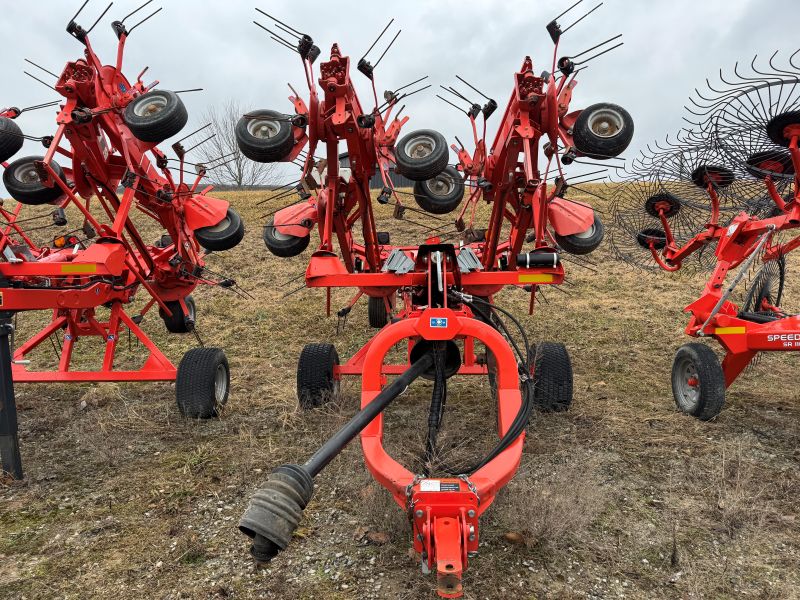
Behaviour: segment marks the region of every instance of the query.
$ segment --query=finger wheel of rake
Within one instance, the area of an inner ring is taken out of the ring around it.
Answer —
[[[773,150],[762,151],[754,153],[747,157],[745,164],[745,168],[750,175],[759,179],[765,179],[768,175],[771,179],[792,177],[795,172],[791,157],[788,151],[777,148]]]
[[[661,192],[647,198],[645,202],[645,209],[652,217],[659,218],[662,213],[664,217],[669,218],[678,214],[681,208],[681,201],[675,196],[667,192]]]
[[[757,313],[765,311],[764,302],[771,306],[780,306],[785,282],[785,257],[770,261],[762,266],[750,284],[742,304],[742,311],[748,313]]]
[[[722,166],[701,164],[691,172],[691,179],[694,184],[701,188],[705,188],[710,184],[715,188],[725,188],[731,185],[735,180],[735,174],[729,169]]]
[[[654,228],[647,228],[639,232],[636,237],[637,243],[643,248],[648,249],[652,248],[656,250],[661,250],[666,247],[667,240],[665,232],[663,230]]]

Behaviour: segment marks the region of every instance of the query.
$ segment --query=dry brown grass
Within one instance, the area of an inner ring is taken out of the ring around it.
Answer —
[[[322,291],[302,291],[283,297],[300,282],[281,285],[302,273],[307,256],[280,261],[269,254],[260,239],[259,216],[272,209],[254,205],[265,194],[225,194],[245,216],[248,232],[239,249],[210,258],[213,270],[230,273],[257,298],[251,302],[217,288],[197,291],[199,330],[206,344],[225,348],[232,366],[232,396],[222,419],[199,424],[179,418],[170,384],[68,385],[18,385],[22,446],[28,481],[0,490],[0,596],[11,598],[248,598],[252,597],[345,598],[431,598],[433,583],[407,555],[409,540],[402,513],[365,472],[358,444],[351,445],[318,479],[315,495],[293,546],[265,570],[255,570],[235,525],[249,497],[271,466],[304,459],[358,404],[358,380],[345,382],[341,400],[318,411],[299,412],[294,394],[295,362],[304,342],[332,340],[345,358],[370,337],[365,305],[358,305],[337,337],[335,318],[325,318]],[[703,424],[674,411],[668,377],[675,348],[686,341],[681,308],[700,291],[703,277],[642,274],[612,260],[606,247],[596,252],[597,273],[569,264],[568,295],[552,291],[524,323],[535,340],[563,341],[571,352],[575,373],[575,403],[568,414],[538,415],[530,426],[520,473],[482,519],[481,550],[465,575],[466,597],[793,598],[800,587],[800,528],[796,520],[800,495],[800,421],[793,354],[773,355],[731,388],[727,407],[717,421]],[[476,456],[489,447],[494,416],[486,381],[454,379],[451,384],[442,447],[448,461]],[[419,383],[389,409],[386,418],[386,447],[411,464],[419,455],[431,384]],[[167,336],[155,314],[143,326],[175,360],[194,343],[191,337]],[[417,227],[391,219],[388,207],[377,212],[395,242],[420,240]],[[509,288],[496,301],[518,314],[526,315],[528,295]],[[40,314],[20,317],[20,337],[31,334]],[[389,543],[376,544],[353,532],[387,532]],[[524,532],[530,547],[515,545],[503,536],[510,531]],[[334,309],[344,304],[350,293],[334,292]],[[796,285],[787,291],[787,307],[798,297]],[[36,360],[45,365],[54,355],[44,349]],[[142,359],[134,342],[126,360]]]

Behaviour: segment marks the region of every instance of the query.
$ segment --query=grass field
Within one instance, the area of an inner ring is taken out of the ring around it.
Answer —
[[[404,515],[366,473],[357,443],[347,449],[318,479],[316,493],[292,546],[265,569],[253,566],[236,525],[252,492],[275,465],[303,460],[358,406],[359,380],[346,380],[341,398],[334,405],[303,414],[297,409],[294,389],[297,356],[305,342],[332,341],[346,358],[371,336],[364,301],[358,304],[338,336],[335,317],[325,318],[323,292],[298,289],[308,256],[280,260],[269,254],[261,240],[261,216],[275,207],[256,205],[267,193],[223,193],[245,217],[248,232],[238,249],[209,258],[210,268],[233,276],[255,299],[246,299],[219,288],[197,290],[198,329],[205,344],[225,348],[232,368],[232,394],[222,419],[189,423],[178,416],[171,384],[17,385],[21,444],[28,479],[23,483],[0,487],[0,598],[431,598],[435,577],[423,575],[409,551],[410,537]],[[568,285],[548,292],[531,317],[527,315],[528,295],[516,289],[503,290],[495,302],[520,315],[534,340],[563,341],[570,350],[575,374],[575,401],[568,414],[536,415],[530,425],[520,472],[483,518],[481,550],[465,574],[465,598],[800,598],[800,413],[794,355],[770,355],[729,390],[728,403],[718,420],[704,424],[675,411],[668,379],[674,352],[685,341],[682,307],[698,295],[704,278],[643,273],[616,262],[604,246],[592,256],[595,271],[567,263]],[[474,457],[487,449],[494,420],[488,381],[454,379],[442,439],[443,448]],[[413,459],[421,451],[431,384],[419,382],[387,412],[387,446],[391,452]],[[143,325],[174,360],[196,343],[192,336],[168,336],[155,313]],[[396,242],[423,237],[413,224],[393,221],[386,206],[378,212]],[[21,315],[17,339],[31,334],[43,315]],[[334,293],[334,310],[344,305],[352,291]],[[791,309],[800,289],[788,287],[786,306]],[[40,367],[55,359],[46,348],[37,360]],[[128,360],[140,359],[141,349],[132,344]],[[98,353],[87,345],[87,358]]]

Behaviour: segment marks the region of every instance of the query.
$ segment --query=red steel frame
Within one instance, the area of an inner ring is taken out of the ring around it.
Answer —
[[[719,225],[719,200],[712,182],[708,182],[707,190],[711,201],[711,219],[704,230],[681,246],[676,245],[665,213],[667,206],[657,207],[666,238],[666,246],[659,250],[654,239],[649,242],[650,252],[661,268],[670,271],[678,270],[685,259],[694,252],[713,242],[717,244],[715,254],[717,263],[700,298],[683,309],[692,315],[685,333],[695,337],[712,337],[722,345],[726,353],[722,364],[726,387],[730,386],[759,351],[800,351],[800,316],[789,316],[765,323],[758,323],[738,317],[739,306],[726,300],[721,306],[717,306],[725,293],[724,282],[728,272],[741,264],[764,244],[763,262],[774,260],[800,247],[800,235],[782,244],[772,244],[771,239],[773,233],[800,227],[800,153],[798,146],[800,126],[786,127],[785,134],[790,141],[789,150],[794,168],[794,197],[788,202],[781,197],[770,177],[765,178],[765,185],[771,198],[783,214],[773,217],[760,219],[743,212],[734,218],[728,226]],[[778,307],[764,305],[757,309],[779,311]]]
[[[405,372],[410,363],[387,364],[385,357],[390,348],[404,341],[409,349],[420,340],[462,340],[464,350],[458,375],[486,375],[487,369],[475,351],[476,342],[484,344],[497,358],[499,435],[506,433],[522,405],[517,364],[508,342],[490,326],[477,320],[466,306],[448,307],[447,289],[489,297],[507,285],[526,286],[561,284],[565,275],[562,266],[519,268],[515,259],[533,222],[537,230],[537,248],[547,248],[544,235],[548,206],[565,202],[548,192],[536,166],[541,130],[567,140],[568,114],[557,121],[556,112],[529,114],[513,96],[497,141],[499,155],[488,162],[498,193],[486,199],[494,202],[490,235],[484,240],[444,252],[438,238],[427,239],[427,246],[394,246],[378,243],[368,181],[378,168],[387,187],[391,186],[387,170],[394,161],[393,146],[407,118],[389,120],[397,99],[390,99],[384,112],[373,109],[374,128],[358,127],[363,110],[349,76],[349,58],[341,55],[338,45],[333,46],[329,62],[321,63],[319,82],[324,97],[318,98],[311,59],[303,59],[310,96],[308,104],[295,95],[290,97],[297,114],[305,117],[307,132],[296,126],[294,150],[284,160],[293,161],[308,143],[303,178],[310,173],[317,144],[324,140],[328,171],[321,188],[308,200],[276,212],[273,224],[284,235],[305,236],[316,223],[321,243],[312,256],[306,272],[306,285],[328,289],[327,311],[330,315],[331,287],[358,287],[350,307],[363,295],[383,298],[390,313],[392,297],[398,292],[405,303],[394,322],[385,327],[345,363],[335,368],[335,377],[362,375],[362,407],[370,403],[386,382],[387,375]],[[512,478],[519,464],[525,434],[471,477],[435,480],[417,478],[386,453],[382,443],[383,429],[380,415],[360,435],[367,467],[404,510],[411,510],[415,548],[423,557],[423,569],[437,571],[439,595],[454,598],[462,594],[461,576],[469,555],[478,549],[478,517],[491,505],[497,492]],[[405,274],[382,272],[383,263],[394,250],[401,250],[416,266]],[[456,254],[469,247],[482,261],[483,270],[461,274],[456,263]],[[514,200],[510,188],[499,183],[506,172],[526,174],[523,198]],[[353,175],[348,182],[339,176],[338,142],[345,141]],[[585,231],[593,221],[593,209],[578,204],[578,226],[564,234]],[[504,217],[513,220],[511,239],[501,243],[499,235]],[[443,291],[443,308],[431,308],[432,289],[440,284]],[[530,60],[518,79],[517,95],[530,83]],[[574,82],[559,82],[560,101],[567,104]],[[355,243],[351,229],[360,221],[364,244]],[[428,303],[413,296],[412,289],[428,289]],[[430,255],[438,250],[441,273],[436,270]],[[338,242],[341,256],[334,251],[334,239]],[[376,108],[378,103],[373,80],[372,85]],[[510,214],[509,205],[516,209],[517,215]]]
[[[176,368],[124,309],[141,285],[152,298],[138,315],[142,316],[156,305],[168,316],[172,314],[166,302],[177,301],[188,314],[184,298],[200,283],[214,283],[201,277],[204,253],[192,233],[198,228],[216,225],[227,215],[228,202],[208,196],[211,186],[197,191],[205,171],[201,169],[193,182],[184,182],[183,148],[177,145],[180,176],[176,179],[169,170],[166,156],[152,143],[143,142],[132,135],[121,115],[131,101],[153,88],[158,82],[145,86],[142,81],[143,69],[132,86],[122,73],[122,65],[127,31],[120,29],[115,65],[104,65],[94,51],[87,36],[77,38],[85,45],[85,57],[67,64],[54,88],[66,99],[58,114],[56,135],[46,140],[47,154],[36,166],[44,184],[58,186],[63,193],[59,206],[73,205],[99,236],[90,247],[38,248],[14,222],[21,211],[18,204],[13,213],[0,208],[8,226],[0,234],[0,249],[13,242],[12,234],[19,236],[37,260],[0,264],[0,311],[53,310],[52,322],[15,351],[12,371],[15,382],[50,381],[108,381],[175,380]],[[28,371],[25,356],[58,330],[64,330],[64,344],[57,371]],[[150,351],[141,368],[134,370],[114,369],[115,352],[123,325]],[[80,337],[104,338],[106,347],[100,371],[71,370],[70,365],[75,344]],[[161,224],[173,241],[163,249],[145,243],[129,215],[133,206]],[[56,153],[70,160],[72,167],[63,169],[66,181],[60,179],[51,165]],[[94,197],[109,221],[96,218],[90,205]],[[111,308],[107,321],[98,321],[95,309],[105,305]],[[120,183],[126,189],[120,198],[115,193]]]
[[[505,252],[514,258],[521,250],[529,230],[533,230],[535,248],[548,248],[555,244],[550,228],[563,236],[587,231],[595,219],[592,206],[561,197],[562,186],[558,185],[548,187],[547,180],[553,166],[563,179],[558,149],[560,145],[573,149],[572,128],[581,111],[569,112],[572,91],[577,84],[575,74],[550,75],[547,79],[534,75],[531,57],[525,57],[520,71],[515,74],[514,87],[488,155],[486,149],[486,120],[480,137],[474,114],[469,114],[475,147],[471,156],[463,146],[451,145],[459,159],[459,167],[473,187],[469,200],[463,204],[457,223],[462,227],[473,229],[478,201],[482,198],[493,206],[486,234],[486,242],[481,261],[487,270],[495,265],[499,254]],[[547,159],[544,178],[539,169],[540,149],[542,137],[548,138],[542,153]],[[501,243],[502,227],[507,220],[510,224],[509,240]],[[556,42],[553,57],[553,73],[555,69],[558,46]],[[467,224],[463,219],[469,209],[470,213]]]

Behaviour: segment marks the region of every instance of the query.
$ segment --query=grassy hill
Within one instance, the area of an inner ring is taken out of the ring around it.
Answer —
[[[269,254],[261,240],[261,217],[276,203],[256,204],[273,192],[221,192],[244,216],[248,232],[238,249],[209,258],[211,269],[234,277],[255,299],[248,299],[219,288],[197,289],[198,329],[205,344],[225,348],[232,368],[232,394],[222,419],[189,423],[178,416],[172,384],[17,385],[22,449],[28,480],[0,488],[0,596],[7,598],[433,598],[434,576],[424,576],[409,551],[410,537],[404,515],[366,472],[357,443],[346,450],[317,480],[318,488],[293,545],[267,568],[255,568],[236,524],[251,494],[274,465],[303,460],[358,406],[359,380],[346,380],[338,403],[306,414],[298,410],[294,391],[296,359],[306,342],[331,341],[346,358],[372,336],[363,299],[337,336],[336,317],[325,317],[323,291],[298,290],[308,256],[280,260]],[[704,424],[675,412],[668,378],[675,349],[685,342],[683,306],[699,295],[704,277],[641,273],[613,260],[604,246],[592,256],[592,270],[567,262],[568,284],[549,292],[528,317],[528,294],[506,288],[495,301],[520,315],[534,340],[562,341],[570,348],[575,374],[575,401],[569,414],[536,415],[530,425],[520,472],[483,518],[480,555],[471,561],[464,579],[466,598],[530,597],[535,598],[791,598],[800,590],[800,413],[794,355],[770,355],[729,390],[727,407],[716,421]],[[441,442],[444,452],[474,457],[490,447],[494,419],[488,382],[469,377],[452,380]],[[417,383],[388,410],[386,444],[390,451],[411,460],[421,452],[431,384]],[[196,339],[167,335],[155,312],[142,325],[176,362]],[[378,207],[379,218],[396,242],[422,240],[421,227],[392,220],[390,207]],[[18,340],[32,333],[43,315],[20,315]],[[453,231],[449,225],[407,212],[408,218]],[[352,291],[334,292],[334,311],[345,304]],[[141,349],[132,343],[128,360],[140,358]],[[798,296],[790,281],[785,306]],[[39,366],[55,359],[45,348]],[[84,356],[91,358],[99,352],[87,343]]]

